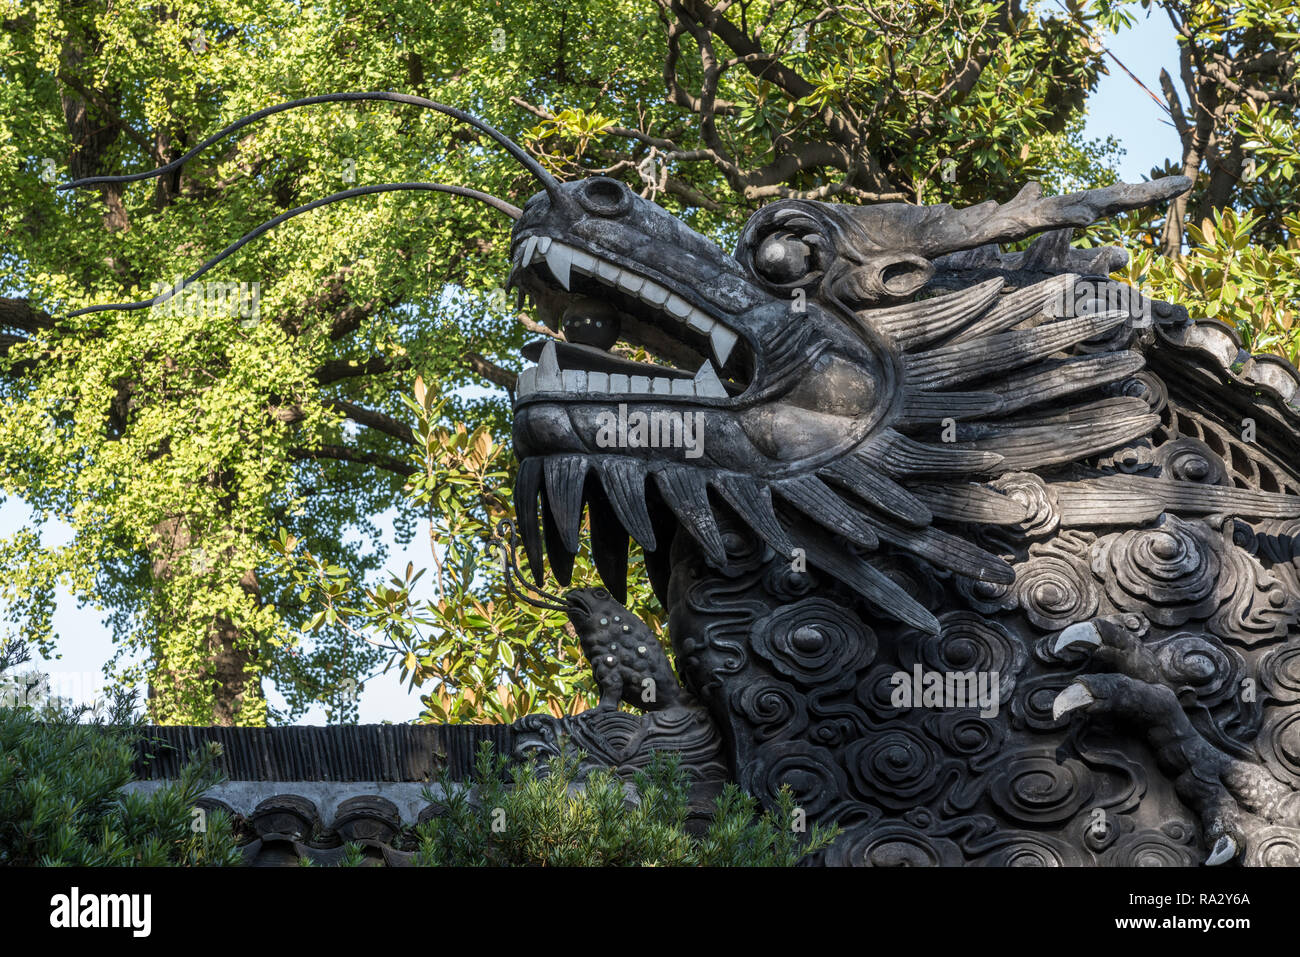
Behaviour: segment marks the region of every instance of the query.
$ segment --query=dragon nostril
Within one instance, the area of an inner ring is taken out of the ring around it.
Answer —
[[[567,307],[563,315],[562,326],[566,339],[571,343],[591,346],[603,350],[609,350],[618,339],[621,327],[620,315],[610,304],[586,297],[576,300]]]
[[[893,296],[905,297],[913,293],[928,280],[931,271],[916,262],[904,260],[888,264],[881,271],[880,282],[884,289]]]
[[[616,180],[606,177],[595,177],[584,182],[577,194],[580,202],[590,212],[604,216],[612,216],[624,211],[630,201],[630,195],[624,186]]]

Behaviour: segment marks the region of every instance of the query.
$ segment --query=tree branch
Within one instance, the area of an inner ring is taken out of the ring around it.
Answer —
[[[351,420],[391,436],[408,445],[416,446],[415,436],[410,427],[384,414],[341,399],[327,399],[326,403],[328,407],[344,415]]]
[[[33,308],[27,299],[0,297],[0,327],[14,328],[29,332],[55,329],[54,319],[45,312]]]
[[[516,374],[507,369],[499,366],[477,353],[471,351],[463,354],[462,358],[475,373],[512,393],[515,391],[516,379]]]
[[[348,447],[335,445],[324,445],[310,449],[294,448],[289,450],[290,457],[299,460],[330,459],[349,463],[369,465],[406,477],[413,475],[418,471],[414,466],[382,453],[364,451]]]
[[[329,360],[316,369],[313,374],[318,384],[325,385],[344,379],[382,374],[409,369],[411,364],[408,358],[389,358],[381,356],[375,356],[363,361],[352,359]]]

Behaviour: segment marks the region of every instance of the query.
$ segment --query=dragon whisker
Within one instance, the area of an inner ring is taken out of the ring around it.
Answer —
[[[535,607],[568,612],[571,606],[560,596],[555,595],[535,585],[528,584],[528,580],[518,565],[515,547],[515,532],[513,523],[506,519],[497,524],[498,535],[490,539],[487,545],[500,551],[502,568],[507,592],[513,596]],[[543,598],[536,599],[527,594],[528,589],[535,592]]]
[[[481,131],[501,145],[542,184],[547,193],[554,197],[558,195],[558,184],[554,177],[518,144],[482,120],[465,111],[424,98],[407,94],[379,91],[324,94],[281,103],[242,117],[206,139],[176,160],[154,170],[125,175],[88,177],[56,187],[60,190],[79,188],[96,184],[131,182],[160,176],[175,170],[208,147],[234,132],[266,117],[292,109],[324,103],[367,101],[386,101],[418,106],[448,115]]]
[[[248,243],[291,218],[329,204],[366,194],[410,190],[442,192],[482,201],[515,219],[520,215],[520,210],[511,204],[483,192],[460,186],[436,183],[412,182],[413,183],[379,184],[358,187],[334,194],[282,213],[258,226],[208,260],[178,286],[154,298],[128,303],[101,304],[76,310],[68,314],[69,318],[90,313],[113,310],[132,311],[159,305],[185,290],[200,277]]]

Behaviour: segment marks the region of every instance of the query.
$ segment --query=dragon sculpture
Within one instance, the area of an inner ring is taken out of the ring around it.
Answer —
[[[1300,864],[1300,374],[1281,358],[1248,355],[1233,330],[1106,278],[1125,261],[1121,250],[1070,248],[1072,231],[1121,212],[1161,203],[1191,188],[1183,176],[1047,198],[1032,184],[1010,201],[963,208],[777,201],[750,217],[733,256],[616,180],[599,177],[561,184],[520,146],[466,112],[409,94],[332,93],[272,106],[234,122],[164,168],[82,180],[62,188],[139,180],[172,172],[216,141],[272,113],[323,103],[384,101],[440,111],[497,142],[544,187],[522,207],[462,186],[418,182],[359,186],[277,215],[202,265],[176,292],[274,225],[331,202],[392,190],[438,191],[481,201],[513,218],[511,281],[556,335],[529,346],[514,397],[517,518],[533,581],[542,582],[545,562],[567,587],[587,511],[593,557],[605,586],[541,600],[570,614],[601,689],[601,706],[574,717],[529,716],[516,723],[516,754],[549,754],[575,740],[592,759],[626,771],[664,749],[680,753],[699,781],[735,780],[768,808],[788,786],[808,820],[839,823],[842,835],[820,858],[827,864],[1134,865]],[[629,536],[641,545],[653,591],[667,612],[676,673],[653,632],[625,607]],[[612,351],[618,341],[643,347],[656,361],[634,362]],[[81,310],[149,308],[175,293]],[[1038,236],[1023,252],[999,247]]]
[[[960,208],[777,201],[748,220],[733,256],[614,179],[592,178],[538,193],[524,207],[513,232],[511,281],[565,340],[531,344],[515,397],[516,505],[524,551],[539,582],[544,551],[558,580],[568,583],[586,509],[608,622],[625,601],[629,535],[641,545],[686,692],[653,709],[654,747],[706,740],[688,709],[702,708],[721,740],[704,754],[768,807],[788,785],[810,820],[839,822],[844,832],[824,860],[836,864],[1300,864],[1300,643],[1291,637],[1300,610],[1297,373],[1281,359],[1246,355],[1233,331],[1106,278],[1124,257],[1118,249],[1070,249],[1071,230],[1187,191],[1184,177],[1045,198],[1032,183],[1009,203]],[[595,640],[591,652],[606,705],[636,697],[606,678],[616,659]],[[617,340],[644,347],[657,361],[637,364],[610,351]],[[591,594],[571,592],[576,623],[590,622]],[[998,246],[1042,233],[1023,253],[1001,253]],[[622,743],[646,747],[626,714]]]

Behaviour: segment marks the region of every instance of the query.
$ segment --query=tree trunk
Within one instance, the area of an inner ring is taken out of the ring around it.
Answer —
[[[263,694],[260,680],[248,671],[256,656],[241,630],[227,616],[216,616],[212,622],[207,640],[209,656],[204,678],[205,685],[210,681],[212,724],[227,726],[238,725],[248,703],[262,700]],[[196,548],[185,516],[173,516],[154,526],[159,540],[150,566],[155,581],[165,582],[176,574],[181,562],[201,560],[207,562],[221,561],[226,556],[209,556],[199,559],[203,552]],[[151,718],[158,719],[158,709],[153,703],[166,695],[168,689],[159,687],[155,682],[162,678],[176,692],[185,678],[174,673],[161,656],[154,664],[155,681],[151,681],[149,692]],[[245,593],[255,598],[260,594],[256,575],[249,571],[238,582]]]

